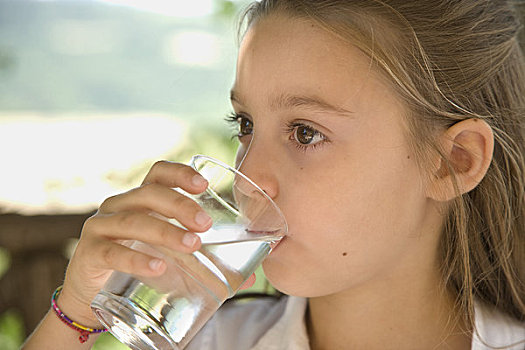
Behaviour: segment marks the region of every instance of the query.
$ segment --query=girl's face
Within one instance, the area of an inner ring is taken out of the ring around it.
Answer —
[[[237,158],[242,170],[272,196],[285,215],[289,225],[289,234],[276,248],[264,264],[265,274],[274,286],[287,294],[311,297],[335,293],[375,281],[396,278],[408,280],[416,274],[435,269],[435,258],[441,220],[434,206],[425,195],[425,182],[407,142],[404,107],[392,89],[371,66],[370,60],[359,50],[324,31],[312,22],[277,16],[271,16],[258,22],[249,29],[241,45],[235,81],[232,91],[232,101],[239,127],[241,144]]]

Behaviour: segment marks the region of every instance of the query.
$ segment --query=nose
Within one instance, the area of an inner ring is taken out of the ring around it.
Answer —
[[[279,183],[278,183],[276,170],[278,166],[274,155],[271,146],[265,145],[260,141],[257,141],[254,136],[247,148],[242,146],[238,149],[237,160],[237,167],[240,172],[244,174],[259,186],[268,196],[274,200],[278,197],[279,193]]]

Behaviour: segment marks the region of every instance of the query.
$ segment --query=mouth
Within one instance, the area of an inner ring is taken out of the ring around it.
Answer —
[[[267,240],[269,241],[274,239],[278,240],[283,236],[282,231],[281,229],[269,230],[261,230],[245,229],[246,234],[248,237],[252,237],[254,238]]]
[[[287,238],[282,235],[282,230],[279,229],[275,230],[255,230],[245,229],[246,236],[245,240],[255,240],[260,241],[262,240],[268,242],[272,251],[276,249],[279,244]]]
[[[273,241],[270,243],[270,247],[272,251],[273,252],[281,243],[287,239],[287,237],[285,236],[281,238],[281,239]]]

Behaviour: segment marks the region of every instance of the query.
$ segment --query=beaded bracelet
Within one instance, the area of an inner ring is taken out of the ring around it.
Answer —
[[[79,339],[80,343],[85,343],[88,339],[90,334],[107,332],[107,329],[104,328],[100,329],[95,329],[83,326],[77,323],[69,318],[61,311],[57,305],[56,301],[63,287],[64,286],[59,286],[52,295],[51,302],[54,311],[61,321],[74,330],[80,333]]]

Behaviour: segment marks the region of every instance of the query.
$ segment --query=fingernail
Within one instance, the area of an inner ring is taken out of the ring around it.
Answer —
[[[198,238],[196,235],[190,233],[186,233],[183,237],[182,242],[185,246],[192,248],[197,242]]]
[[[163,263],[162,260],[158,259],[152,259],[149,261],[149,265],[150,269],[155,271],[159,269]]]
[[[195,222],[200,226],[204,226],[208,225],[211,221],[212,220],[210,216],[205,212],[203,211],[199,211],[195,216]]]
[[[199,187],[204,186],[207,182],[205,178],[200,175],[195,175],[192,179],[192,184],[197,187]]]

